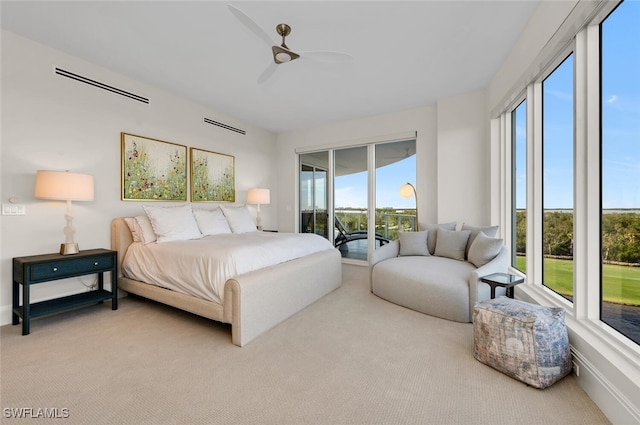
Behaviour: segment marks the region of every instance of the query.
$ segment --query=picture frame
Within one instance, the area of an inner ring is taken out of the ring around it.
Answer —
[[[121,137],[121,199],[136,201],[187,201],[188,192],[187,183],[187,146],[146,137],[122,132]]]
[[[235,160],[234,156],[224,154],[191,147],[190,152],[190,196],[192,202],[235,202]]]

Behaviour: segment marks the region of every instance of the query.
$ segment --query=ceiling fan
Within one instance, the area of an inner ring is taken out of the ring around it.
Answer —
[[[273,57],[273,61],[263,72],[258,79],[259,84],[263,83],[273,75],[278,65],[286,63],[300,58],[305,59],[310,59],[322,62],[330,62],[337,63],[350,61],[353,57],[346,53],[334,51],[302,51],[294,52],[285,44],[285,39],[291,32],[291,27],[284,23],[276,25],[276,32],[283,39],[280,45],[268,35],[266,31],[260,27],[257,23],[241,10],[235,6],[228,4],[229,9],[234,16],[251,31],[271,47]]]

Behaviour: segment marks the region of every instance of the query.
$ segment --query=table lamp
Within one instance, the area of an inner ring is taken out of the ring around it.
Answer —
[[[247,199],[247,204],[255,204],[257,208],[256,222],[258,230],[263,231],[261,220],[260,209],[260,205],[265,205],[270,204],[270,190],[262,188],[253,188],[248,190]]]
[[[63,230],[65,237],[65,241],[60,248],[60,254],[64,255],[77,254],[79,250],[78,244],[74,242],[73,238],[75,231],[73,224],[73,216],[71,212],[71,201],[92,201],[94,198],[94,179],[92,175],[73,173],[66,171],[55,171],[37,170],[34,195],[35,199],[56,200],[62,200],[66,201],[67,205],[65,217],[66,221],[66,225]]]

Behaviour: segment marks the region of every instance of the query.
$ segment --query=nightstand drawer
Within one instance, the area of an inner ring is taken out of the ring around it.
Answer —
[[[63,278],[78,274],[85,274],[95,272],[113,267],[113,256],[100,256],[79,258],[69,261],[52,262],[37,264],[31,266],[31,281],[37,281],[47,279]]]

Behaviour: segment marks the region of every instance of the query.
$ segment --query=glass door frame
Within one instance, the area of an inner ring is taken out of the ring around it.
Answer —
[[[411,131],[392,135],[362,140],[358,143],[339,145],[341,144],[330,145],[325,148],[295,148],[297,177],[295,185],[296,189],[296,228],[299,233],[301,216],[300,207],[300,187],[301,155],[317,152],[328,152],[327,189],[327,214],[330,218],[335,216],[335,187],[334,183],[335,175],[335,150],[367,146],[367,174],[368,178],[367,201],[368,216],[367,221],[367,261],[343,258],[343,262],[364,265],[368,264],[372,254],[376,248],[376,240],[375,236],[376,226],[376,145],[414,140],[416,145],[416,163],[418,143],[417,132]],[[335,232],[334,225],[330,226],[328,218],[327,226],[328,230],[328,240],[335,246]]]
[[[328,219],[335,214],[334,204],[333,199],[334,201],[334,178],[333,149],[323,149],[321,150],[317,150],[301,152],[297,153],[296,158],[297,162],[296,197],[297,202],[296,203],[296,233],[300,233],[301,227],[301,221],[302,217],[301,213],[300,196],[300,187],[301,169],[303,165],[311,166],[315,168],[322,169],[326,172],[326,198],[327,206],[326,210],[327,216],[327,238],[333,246],[335,243],[334,226],[332,220]],[[315,153],[318,152],[327,152],[328,156],[327,165],[326,169],[314,165],[306,164],[301,160],[301,156],[308,154]],[[314,192],[315,190],[315,177],[314,179]]]
[[[317,200],[318,174],[323,172],[325,181],[324,188],[325,198],[323,201],[325,208],[321,210],[327,216],[328,195],[327,190],[329,176],[327,169],[319,166],[304,162],[300,162],[299,171],[301,177],[305,173],[311,173],[311,191],[310,195],[312,204],[312,216],[308,221],[314,225],[311,233],[323,235],[317,231],[318,225],[318,215]],[[302,202],[303,200],[301,195],[299,198],[298,206],[300,213],[300,221],[298,231],[302,233],[305,233],[303,226],[305,221],[303,217]],[[328,217],[325,217],[325,226],[326,236],[328,240],[329,231],[327,221]],[[308,167],[312,170],[303,170],[302,167]],[[310,226],[308,222],[306,227]]]

